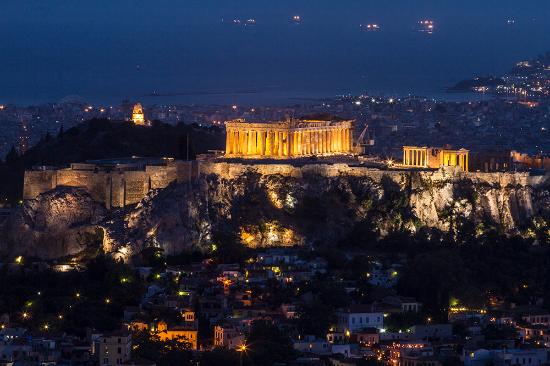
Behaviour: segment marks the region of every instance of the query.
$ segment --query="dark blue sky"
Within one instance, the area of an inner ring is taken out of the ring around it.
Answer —
[[[58,100],[66,95],[77,94],[96,102],[116,102],[126,98],[139,99],[151,92],[213,92],[256,91],[266,103],[283,95],[315,96],[368,90],[379,93],[436,93],[462,78],[475,74],[502,73],[514,62],[550,50],[550,0],[513,1],[503,0],[430,1],[288,0],[269,1],[225,0],[3,0],[0,16],[0,102],[28,103]],[[415,23],[423,17],[436,20],[437,32],[431,35],[414,32]],[[236,27],[221,23],[234,18],[256,18],[256,27]],[[375,33],[360,32],[359,23],[381,23],[382,31]],[[298,14],[304,19],[300,26],[291,25],[290,16]],[[231,103],[237,96],[219,95],[216,101]],[[182,102],[201,102],[201,96],[179,97]],[[512,27],[505,23],[510,17],[517,21]]]

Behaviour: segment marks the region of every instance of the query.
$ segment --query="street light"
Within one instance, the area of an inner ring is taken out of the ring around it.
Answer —
[[[243,354],[247,352],[248,348],[246,344],[247,343],[243,343],[242,345],[237,348],[238,353],[239,351],[240,359],[240,366],[244,365],[243,364]]]

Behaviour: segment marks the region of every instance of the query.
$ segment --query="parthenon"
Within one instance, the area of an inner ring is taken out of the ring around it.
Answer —
[[[347,120],[312,120],[306,119],[264,123],[249,123],[242,119],[225,122],[227,135],[225,157],[259,158],[288,158],[310,156],[346,154],[351,153],[353,140],[353,120]]]

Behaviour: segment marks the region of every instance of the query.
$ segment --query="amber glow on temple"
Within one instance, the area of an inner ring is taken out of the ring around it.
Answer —
[[[459,166],[464,171],[468,171],[468,159],[469,151],[465,149],[456,150],[448,148],[420,147],[418,146],[403,146],[403,166],[407,167],[426,168],[439,168],[442,166]]]
[[[226,121],[226,157],[260,158],[264,157],[277,158],[287,158],[309,156],[347,154],[352,152],[353,138],[353,121],[292,120],[270,123],[249,123],[242,120]]]

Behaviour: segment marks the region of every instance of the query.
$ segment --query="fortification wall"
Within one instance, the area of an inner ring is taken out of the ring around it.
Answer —
[[[176,179],[178,183],[183,183],[196,180],[200,174],[199,170],[200,166],[198,161],[176,161],[169,164],[176,166]]]
[[[76,187],[85,189],[96,201],[104,203],[108,208],[115,207],[122,207],[140,202],[151,189],[161,189],[166,187],[174,181],[185,182],[192,180],[196,180],[199,174],[197,162],[175,161],[169,163],[165,166],[148,166],[143,170],[122,170],[106,171],[91,169],[89,165],[73,165],[72,168],[53,170],[46,170],[26,171],[24,179],[24,199],[35,199],[41,194],[54,189],[59,186]]]
[[[48,170],[44,171],[25,171],[24,177],[23,198],[26,199],[32,199],[36,198],[39,194],[53,189],[57,186],[56,179],[56,175],[57,171],[53,170]]]
[[[335,177],[343,175],[350,176],[367,176],[376,182],[380,182],[384,176],[396,181],[401,181],[406,178],[410,178],[415,176],[432,181],[443,181],[468,179],[480,184],[497,185],[502,187],[511,186],[538,186],[550,183],[550,175],[531,176],[527,173],[521,172],[495,172],[491,173],[479,172],[465,172],[454,167],[445,167],[441,169],[428,171],[416,170],[383,170],[360,166],[352,166],[345,164],[308,164],[300,166],[296,166],[289,164],[254,164],[219,162],[201,162],[200,169],[200,175],[207,175],[214,174],[226,179],[233,179],[248,172],[253,172],[263,175],[279,175],[300,178],[306,175],[318,175],[326,177]]]
[[[64,169],[56,170],[26,171],[24,179],[24,199],[34,199],[39,195],[60,186],[80,187],[85,189],[96,201],[104,203],[107,207],[122,207],[140,202],[151,189],[162,189],[175,181],[182,183],[196,180],[199,176],[212,174],[230,180],[249,172],[253,172],[263,175],[281,175],[299,179],[308,175],[318,175],[326,177],[350,176],[367,177],[379,183],[385,176],[400,184],[412,180],[413,188],[421,181],[457,181],[463,179],[468,179],[480,184],[503,187],[515,186],[534,187],[550,184],[550,175],[531,176],[527,173],[498,173],[464,172],[459,169],[448,167],[434,171],[404,170],[382,170],[359,166],[350,166],[346,164],[330,164],[322,163],[297,166],[283,163],[263,164],[219,162],[174,161],[165,166],[147,166],[144,171],[101,171]]]

